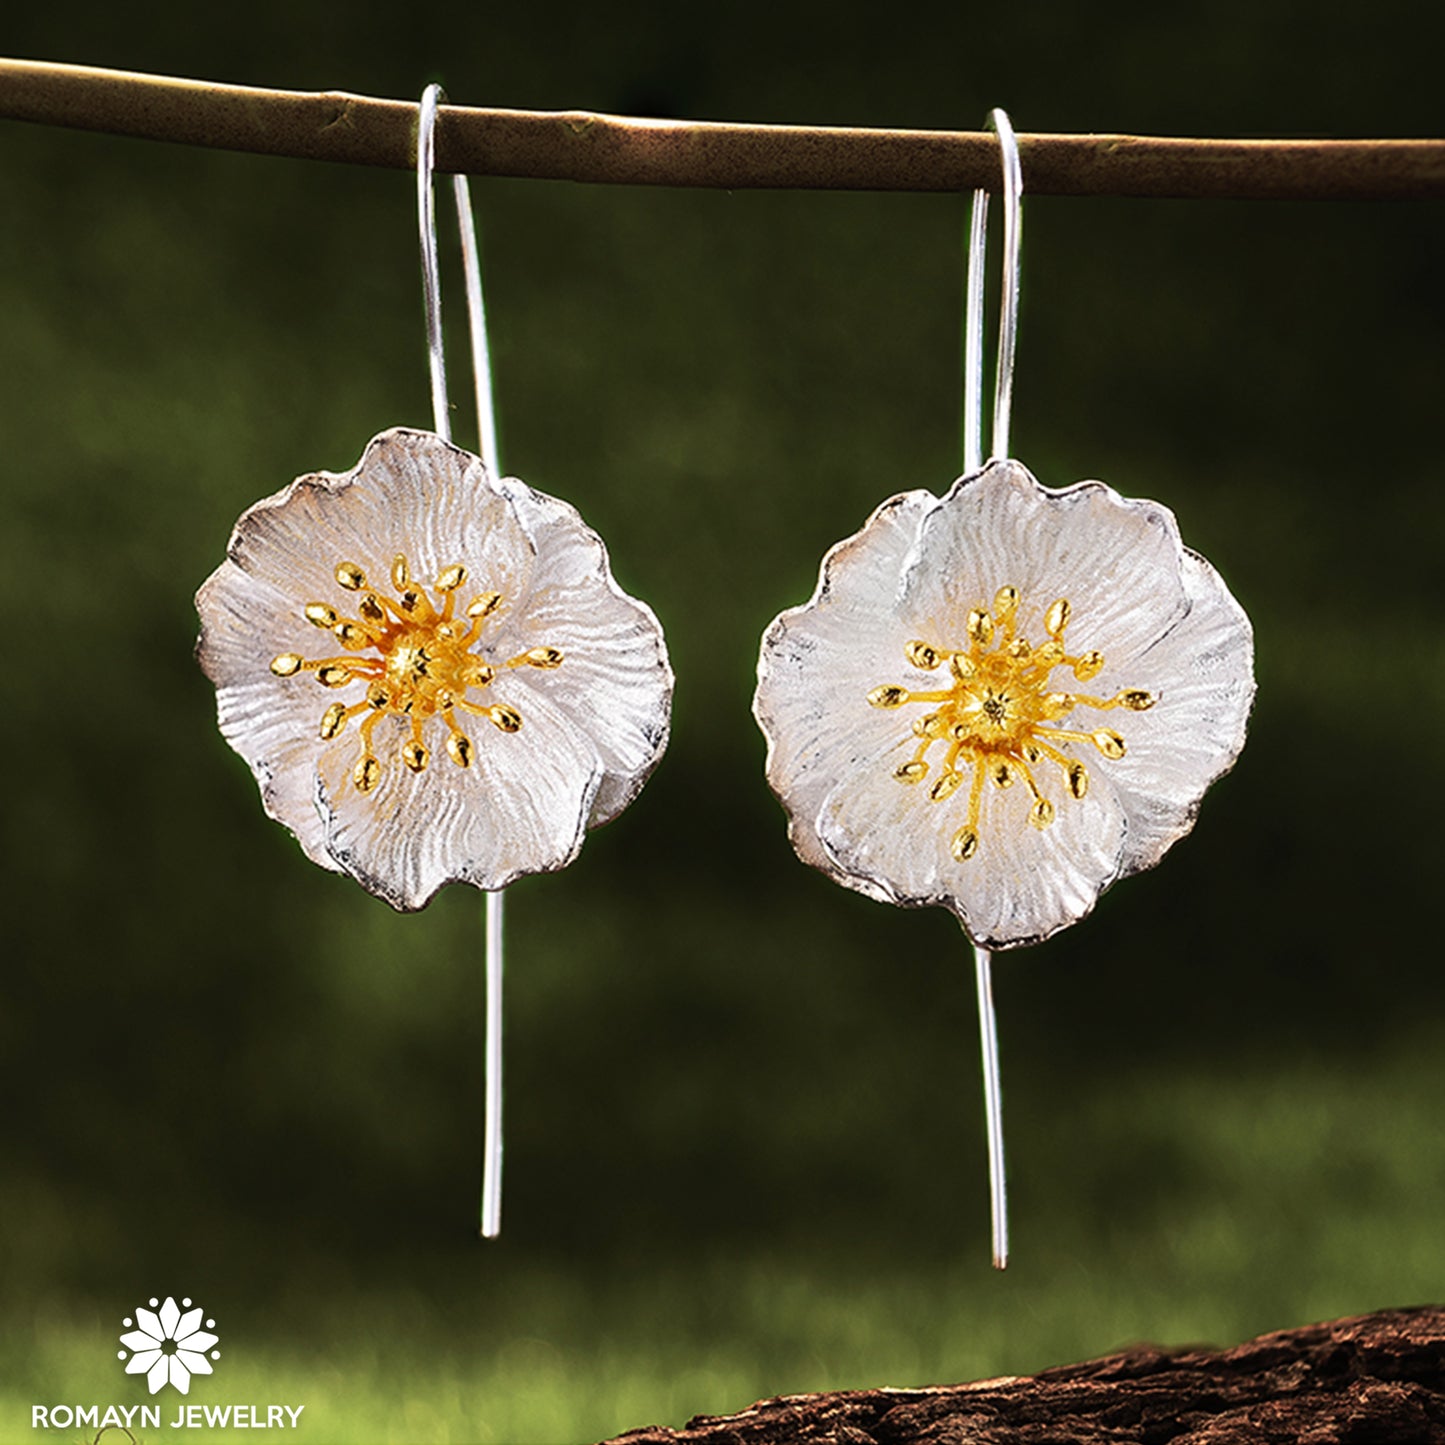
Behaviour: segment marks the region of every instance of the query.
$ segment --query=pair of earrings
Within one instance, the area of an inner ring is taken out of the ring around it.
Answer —
[[[990,970],[992,951],[1038,941],[1085,915],[1111,881],[1151,865],[1190,828],[1204,790],[1239,753],[1253,691],[1251,627],[1214,569],[1183,546],[1171,513],[1093,482],[1050,491],[1007,455],[1017,301],[1022,182],[1017,145],[1005,114],[993,112],[1005,165],[1005,272],[991,456],[984,465],[981,436],[983,274],[988,194],[975,194],[967,285],[964,474],[943,497],[917,490],[884,501],[861,531],[828,552],[812,600],[779,616],[764,636],[754,712],[768,742],[767,777],[786,809],[797,854],[841,883],[885,902],[952,909],[974,946],[983,1046],[996,1265],[1008,1258],[999,1077]],[[616,587],[603,543],[570,506],[499,472],[479,273],[467,180],[456,176],[482,441],[480,458],[450,444],[432,193],[433,128],[440,90],[429,87],[419,113],[418,194],[436,432],[396,429],[375,437],[351,472],[308,474],[240,517],[224,563],[199,591],[201,664],[217,686],[220,729],[256,774],[266,811],[290,828],[312,861],[347,874],[400,910],[420,909],[448,881],[488,890],[488,1092],[482,1230],[494,1236],[500,1224],[501,890],[520,875],[565,867],[590,828],[614,818],[638,792],[667,744],[673,680],[660,627],[651,610]]]

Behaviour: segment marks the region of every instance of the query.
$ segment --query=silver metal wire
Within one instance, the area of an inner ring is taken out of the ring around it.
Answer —
[[[1008,1261],[1007,1191],[1002,1120],[1001,1080],[996,1017],[993,998],[990,951],[975,946],[974,950],[984,1088],[986,1128],[990,1175],[992,1257],[994,1268],[1004,1269]]]
[[[1004,256],[990,458],[1007,458],[1017,336],[1023,179],[1017,141],[1008,115],[1001,109],[993,109],[986,125],[999,135],[1003,172]],[[1002,1119],[1001,1072],[989,950],[974,946],[990,1184],[993,1266],[1004,1269],[1008,1260],[1007,1186]],[[974,192],[970,221],[965,297],[963,459],[965,475],[978,471],[983,466],[982,429],[984,276],[987,246],[989,192],[981,189]]]
[[[486,1020],[483,1170],[479,1225],[484,1238],[495,1238],[500,1234],[503,1140],[502,1125],[503,915],[504,894],[500,891],[487,893],[485,919]],[[445,364],[433,181],[436,112],[445,93],[435,83],[424,90],[419,107],[417,154],[418,215],[430,377],[435,432],[445,440],[452,439]],[[453,176],[457,216],[461,236],[479,436],[479,454],[492,476],[500,476],[494,402],[478,246],[467,177]]]
[[[990,457],[1003,460],[1008,454],[1018,318],[1023,180],[1017,140],[1008,115],[1001,109],[992,110],[986,125],[999,135],[1003,175],[1003,232],[1004,264],[1000,311]],[[969,473],[982,466],[982,387],[983,365],[982,328],[989,192],[981,189],[974,192],[970,223],[965,313],[964,370],[964,472]]]

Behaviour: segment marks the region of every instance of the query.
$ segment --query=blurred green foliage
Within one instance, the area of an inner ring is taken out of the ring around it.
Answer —
[[[307,1402],[310,1439],[575,1441],[787,1391],[1021,1372],[1132,1341],[1216,1339],[1441,1295],[1445,990],[1427,907],[1440,888],[1441,538],[1441,206],[1029,200],[1014,450],[1048,484],[1095,476],[1169,504],[1256,619],[1260,694],[1249,749],[1163,867],[1110,893],[1086,925],[998,964],[1016,1264],[992,1276],[970,968],[951,918],[891,911],[833,887],[792,858],[748,710],[758,636],[774,612],[807,596],[823,551],[894,491],[945,487],[956,472],[962,197],[692,193],[477,181],[506,465],[576,505],[608,540],[619,580],[658,611],[679,679],[672,748],[644,796],[562,875],[525,881],[510,894],[506,1231],[494,1246],[474,1238],[482,1084],[480,899],[454,890],[408,919],[305,863],[214,729],[212,691],[192,662],[192,591],[220,559],[235,515],[303,470],[349,467],[375,431],[430,419],[408,177],[210,152],[0,123],[0,605],[7,620],[4,961],[0,979],[0,1439],[30,1439],[29,1403],[141,1398],[111,1354],[121,1315],[158,1290],[204,1300],[227,1347],[213,1398]],[[414,97],[434,77],[460,102],[716,118],[974,128],[1000,102],[1021,129],[1237,135],[1428,135],[1438,124],[1438,17],[1416,6],[1229,4],[1110,20],[1081,5],[727,8],[337,8],[310,1],[187,12],[64,3],[5,16],[5,52],[250,83]],[[449,253],[446,283],[461,370],[460,270]]]

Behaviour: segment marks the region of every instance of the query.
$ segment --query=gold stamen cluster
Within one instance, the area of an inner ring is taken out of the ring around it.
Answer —
[[[905,655],[913,666],[930,671],[947,667],[950,685],[937,691],[915,691],[886,683],[868,692],[869,704],[888,710],[911,702],[938,706],[913,722],[912,731],[920,741],[912,759],[897,766],[893,775],[904,784],[918,784],[931,772],[927,754],[938,742],[947,745],[941,768],[927,795],[932,803],[945,800],[963,785],[965,762],[972,770],[966,824],[953,835],[950,851],[959,863],[979,852],[979,819],[985,782],[990,779],[1002,790],[1021,780],[1034,797],[1028,820],[1037,829],[1047,828],[1055,819],[1055,805],[1040,793],[1032,768],[1045,758],[1062,768],[1069,794],[1080,801],[1087,795],[1089,778],[1083,763],[1054,747],[1057,742],[1089,743],[1110,761],[1125,757],[1125,739],[1111,728],[1079,731],[1053,726],[1076,708],[1146,710],[1156,702],[1151,693],[1130,687],[1107,699],[1052,689],[1049,676],[1055,667],[1069,666],[1075,679],[1086,683],[1102,670],[1106,660],[1097,650],[1070,655],[1064,640],[1072,609],[1066,598],[1053,601],[1044,615],[1045,642],[1036,646],[1015,633],[1020,597],[1017,588],[1006,586],[997,591],[991,612],[980,605],[969,612],[965,626],[968,647],[952,651],[917,639],[906,644]]]
[[[321,685],[336,689],[357,681],[366,683],[365,700],[349,705],[338,702],[324,710],[318,736],[327,742],[340,734],[352,718],[364,715],[359,727],[361,754],[351,774],[354,785],[362,793],[370,793],[380,780],[382,765],[373,748],[373,732],[385,715],[409,718],[411,735],[399,750],[400,760],[414,773],[425,771],[432,755],[422,736],[425,721],[440,716],[447,728],[446,749],[455,765],[470,767],[474,744],[457,722],[458,711],[484,717],[503,733],[517,733],[524,720],[510,704],[472,702],[467,692],[489,688],[499,668],[472,650],[488,617],[495,613],[504,599],[495,591],[479,593],[457,617],[456,596],[468,573],[460,563],[444,568],[432,584],[436,600],[412,580],[406,556],[397,554],[389,569],[395,600],[372,588],[361,566],[343,560],[333,573],[339,587],[359,594],[355,617],[343,616],[325,602],[309,602],[302,611],[306,621],[333,634],[347,655],[309,660],[296,653],[281,653],[270,662],[271,673],[284,678],[312,671]],[[554,669],[564,661],[560,650],[547,646],[529,649],[500,666]]]

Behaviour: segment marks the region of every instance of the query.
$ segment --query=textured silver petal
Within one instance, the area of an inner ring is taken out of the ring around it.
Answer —
[[[1182,574],[1189,603],[1189,611],[1136,659],[1129,674],[1140,679],[1120,686],[1141,686],[1156,693],[1157,704],[1145,714],[1127,714],[1128,755],[1112,769],[1131,823],[1123,870],[1128,874],[1155,865],[1172,844],[1191,830],[1206,788],[1233,766],[1244,744],[1247,722],[1255,693],[1252,629],[1247,616],[1208,561],[1186,550],[1182,559]]]
[[[195,599],[202,623],[197,649],[200,664],[217,689],[218,724],[225,739],[249,764],[260,788],[265,812],[292,831],[308,858],[327,869],[341,871],[325,849],[324,828],[313,801],[319,718],[333,698],[307,678],[278,678],[270,672],[270,661],[281,652],[302,652],[315,643],[317,631],[301,619],[294,596],[283,596],[271,585],[250,576],[229,559],[203,584]]]
[[[989,606],[998,587],[1018,587],[1023,600],[1017,617],[1022,636],[1043,637],[1043,613],[1059,597],[1071,603],[1070,643],[1103,651],[1111,664],[1128,662],[1188,608],[1179,569],[1183,550],[1173,513],[1155,502],[1125,498],[1101,482],[1087,481],[1059,490],[1046,489],[1017,461],[999,461],[959,480],[923,524],[907,566],[901,607],[924,636],[961,637],[961,621],[972,606]]]
[[[613,818],[635,797],[661,757],[669,735],[673,678],[660,625],[649,607],[624,592],[613,578],[606,546],[570,504],[538,492],[514,477],[501,483],[536,551],[537,565],[521,607],[509,620],[508,642],[518,653],[534,646],[556,646],[566,658],[560,669],[528,673],[528,687],[544,696],[588,736],[605,768],[588,826],[597,826]]]
[[[1108,781],[1096,772],[1088,796],[1080,801],[1066,795],[1058,768],[1035,768],[1041,793],[1056,805],[1055,822],[1043,831],[1027,822],[1032,796],[1020,782],[1005,790],[985,785],[979,831],[982,842],[977,856],[965,862],[956,861],[949,850],[953,835],[966,821],[968,783],[943,803],[930,802],[924,785],[904,785],[892,777],[892,765],[912,754],[913,738],[904,736],[891,754],[839,781],[823,802],[817,822],[819,837],[842,870],[880,880],[892,902],[905,906],[944,906],[955,913],[971,937],[984,947],[1003,948],[1038,942],[1088,914],[1102,889],[1119,874],[1127,827],[1124,811]]]
[[[420,910],[443,885],[458,880],[488,890],[500,889],[524,874],[557,870],[573,860],[580,849],[602,767],[586,737],[545,700],[532,696],[517,705],[525,720],[519,733],[503,735],[484,718],[467,718],[467,730],[475,746],[471,767],[458,768],[444,752],[440,724],[434,724],[434,757],[426,771],[415,775],[398,758],[411,729],[398,718],[384,718],[372,737],[382,767],[381,779],[372,793],[360,794],[350,778],[357,751],[324,753],[316,778],[316,801],[325,821],[327,850],[345,872],[400,911]],[[499,701],[516,695],[500,691]]]
[[[859,532],[835,545],[824,558],[812,599],[774,619],[762,641],[753,711],[768,743],[766,775],[788,814],[790,840],[801,858],[846,885],[882,901],[890,897],[885,883],[843,869],[817,837],[817,816],[823,800],[841,777],[870,764],[890,748],[901,730],[898,716],[868,707],[865,696],[877,684],[926,677],[908,666],[902,649],[913,635],[896,609],[903,568],[924,516],[939,502],[933,494],[920,490],[895,496],[879,506]]]

